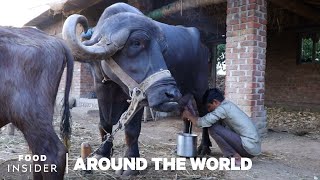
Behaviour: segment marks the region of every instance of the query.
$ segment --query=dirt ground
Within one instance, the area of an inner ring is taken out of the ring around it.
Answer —
[[[318,114],[314,115],[316,119],[312,118],[315,124],[309,128],[305,125],[302,132],[300,125],[295,129],[286,122],[286,126],[276,121],[277,118],[283,121],[280,116],[275,116],[284,112],[273,109],[267,109],[272,113],[268,115],[270,120],[269,127],[270,128],[267,137],[263,138],[262,145],[262,154],[252,159],[253,163],[252,168],[247,171],[221,171],[217,170],[213,171],[207,170],[199,171],[193,171],[189,163],[186,164],[187,170],[181,171],[162,170],[158,171],[154,171],[154,165],[150,160],[151,158],[162,157],[166,158],[177,157],[175,153],[176,141],[176,134],[182,130],[182,121],[177,118],[170,118],[154,121],[142,122],[142,129],[139,144],[141,157],[148,159],[148,168],[136,176],[130,177],[122,177],[115,175],[113,171],[96,171],[92,174],[82,175],[80,171],[74,171],[70,168],[64,179],[207,179],[308,179],[317,180],[320,176],[320,142],[319,123]],[[97,148],[100,142],[99,133],[97,129],[98,119],[98,114],[94,109],[77,107],[72,109],[72,128],[73,132],[72,137],[72,145],[69,154],[69,165],[74,166],[76,158],[80,157],[80,146],[82,142],[89,142],[93,149]],[[2,133],[0,136],[0,179],[32,179],[31,173],[7,173],[7,165],[17,163],[18,155],[29,153],[28,148],[20,132],[16,131],[14,136],[8,136],[5,128],[2,128]],[[115,139],[114,144],[115,151],[113,157],[122,157],[125,150],[124,141],[124,132],[120,131]],[[211,156],[219,159],[222,155],[214,141]],[[58,131],[59,118],[56,115],[54,123],[56,130]],[[194,129],[198,136],[198,145],[200,142],[200,129]]]

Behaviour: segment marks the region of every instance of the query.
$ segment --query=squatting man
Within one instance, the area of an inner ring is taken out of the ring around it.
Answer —
[[[260,154],[261,152],[261,142],[257,130],[255,126],[249,117],[238,107],[233,103],[225,99],[221,92],[217,88],[207,90],[203,97],[203,102],[206,106],[209,113],[202,117],[198,117],[194,116],[186,108],[182,114],[182,119],[191,121],[194,124],[201,128],[205,127],[209,127],[209,132],[212,137],[216,142],[225,157],[231,158],[232,157],[236,159],[236,165],[240,165],[241,157],[246,157],[251,158]]]

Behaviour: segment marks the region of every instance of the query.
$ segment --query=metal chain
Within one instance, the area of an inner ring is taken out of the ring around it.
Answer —
[[[130,121],[134,115],[140,108],[141,106],[138,104],[145,98],[142,92],[139,88],[134,88],[130,94],[130,98],[132,98],[127,102],[130,102],[130,104],[127,110],[121,116],[118,122],[118,126],[112,133],[108,133],[103,129],[107,134],[105,135],[105,139],[96,150],[91,153],[90,154],[88,157],[92,157],[107,141],[112,142],[114,139],[115,134],[120,130],[122,130]]]

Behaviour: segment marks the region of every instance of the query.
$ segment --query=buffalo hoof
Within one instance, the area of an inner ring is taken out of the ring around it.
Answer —
[[[198,156],[202,157],[208,155],[210,155],[211,151],[209,146],[201,145],[198,147],[197,154],[198,152]]]
[[[140,172],[136,170],[131,170],[128,166],[128,169],[126,170],[120,169],[122,170],[116,170],[115,173],[116,175],[123,176],[131,176],[136,175]]]

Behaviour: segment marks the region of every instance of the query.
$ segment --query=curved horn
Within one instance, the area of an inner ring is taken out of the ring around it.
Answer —
[[[91,46],[86,46],[80,42],[79,38],[77,36],[76,30],[77,24],[81,24],[86,32],[88,28],[88,23],[87,18],[81,15],[75,14],[70,16],[66,19],[66,20],[63,26],[62,32],[63,38],[67,43],[70,48],[71,48],[73,53],[77,58],[84,59],[101,60],[111,56],[116,53],[119,48],[116,44],[112,43],[105,38],[102,38],[97,42]]]

